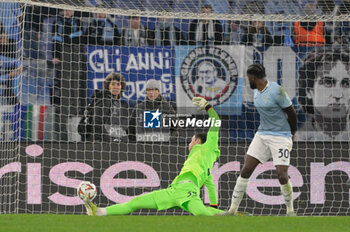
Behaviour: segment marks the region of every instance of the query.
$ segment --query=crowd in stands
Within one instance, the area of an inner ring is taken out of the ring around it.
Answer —
[[[165,46],[188,45],[206,46],[221,45],[243,45],[260,47],[273,46],[293,46],[312,47],[336,44],[350,44],[350,22],[326,22],[309,20],[302,22],[225,21],[206,19],[185,20],[168,18],[145,19],[135,15],[127,16],[113,16],[102,13],[93,14],[64,9],[63,10],[37,6],[26,6],[24,25],[18,23],[23,15],[19,10],[8,9],[10,5],[5,4],[0,11],[0,56],[12,67],[5,70],[3,65],[1,73],[2,96],[7,96],[8,104],[16,104],[17,100],[11,88],[13,77],[23,70],[13,56],[17,52],[8,52],[18,50],[18,46],[23,46],[23,58],[48,60],[47,64],[55,73],[50,86],[51,103],[56,109],[55,123],[56,122],[57,139],[64,141],[68,140],[68,122],[70,117],[83,115],[88,104],[87,97],[86,60],[85,45],[146,46]],[[288,1],[270,0],[258,0],[256,1],[244,1],[248,4],[242,8],[241,13],[281,14],[304,14],[308,16],[321,15],[335,15],[348,14],[350,10],[350,0],[344,0],[336,4],[332,1],[324,0],[304,3],[302,8],[292,0]],[[104,90],[100,93],[95,93],[91,99],[99,98],[111,100],[103,100],[95,104],[103,104],[107,108],[93,114],[92,122],[106,121],[110,122],[116,120],[114,107],[121,108],[128,108],[119,101],[125,88],[125,80],[116,74],[111,74],[105,81]],[[147,95],[146,101],[139,104],[139,108],[152,109],[155,101],[167,107],[166,111],[173,112],[174,108],[159,94],[157,83],[148,83]],[[104,135],[107,128],[101,126],[91,129],[101,135],[97,136],[84,135],[84,139],[99,140],[111,140],[110,135]],[[121,128],[115,131],[121,135],[119,139],[128,132],[134,140],[135,128]],[[213,7],[207,3],[200,7],[200,13],[209,15],[213,13]],[[137,113],[125,111],[126,117],[134,115],[134,121],[130,124],[135,125]],[[20,43],[19,31],[24,26],[23,43]],[[11,17],[6,12],[6,8],[13,13]],[[114,82],[117,86],[118,91],[112,88]],[[130,122],[119,122],[121,126]],[[155,99],[150,98],[155,94]],[[118,95],[112,92],[117,91]]]
[[[272,46],[294,45],[303,46],[320,46],[337,43],[342,44],[349,42],[350,30],[349,22],[320,22],[309,20],[305,22],[296,21],[274,22],[253,21],[249,22],[241,21],[197,20],[188,21],[179,19],[163,18],[156,19],[152,18],[141,18],[135,15],[131,16],[113,16],[102,13],[92,14],[34,6],[28,6],[26,14],[24,40],[24,48],[32,48],[25,55],[32,57],[42,57],[39,44],[45,41],[54,53],[46,56],[55,60],[60,48],[56,46],[62,41],[82,44],[97,45],[151,46],[197,45],[201,46],[241,44],[255,46],[263,45]],[[268,0],[264,1],[246,1],[247,5],[242,9],[240,13],[249,13],[256,8],[256,12],[269,15],[280,14],[299,14],[308,16],[321,15],[339,15],[350,13],[350,0],[345,0],[337,5],[333,1],[325,0],[320,0],[310,3],[306,2],[302,8],[292,0],[288,1]],[[210,15],[213,11],[212,5],[206,4],[201,7],[200,13]],[[70,35],[74,37],[66,37]]]

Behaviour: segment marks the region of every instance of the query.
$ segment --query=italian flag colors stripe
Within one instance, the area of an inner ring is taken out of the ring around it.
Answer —
[[[22,121],[21,132],[21,140],[29,141],[33,141],[44,140],[45,125],[45,121],[48,116],[46,113],[47,109],[47,106],[33,105],[27,105],[21,107],[21,117]]]

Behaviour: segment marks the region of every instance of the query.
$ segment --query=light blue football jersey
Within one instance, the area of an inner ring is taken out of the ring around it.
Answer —
[[[254,104],[260,116],[260,124],[258,129],[257,134],[278,136],[291,137],[292,135],[290,126],[287,120],[287,114],[282,110],[292,105],[292,103],[288,95],[283,88],[275,82],[268,82],[266,87],[262,92],[254,88]]]

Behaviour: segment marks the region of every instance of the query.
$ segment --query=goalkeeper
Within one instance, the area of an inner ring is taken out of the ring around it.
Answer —
[[[125,215],[140,209],[148,209],[165,210],[170,208],[179,207],[184,210],[189,212],[196,216],[212,216],[216,214],[225,212],[215,208],[218,204],[215,185],[213,181],[213,177],[211,173],[214,163],[220,155],[220,151],[218,147],[219,128],[216,124],[221,124],[216,121],[220,120],[216,112],[208,103],[204,98],[198,97],[192,99],[194,105],[198,106],[198,110],[206,109],[210,118],[215,118],[214,126],[210,128],[207,135],[203,134],[198,134],[193,136],[189,145],[189,154],[180,173],[166,189],[158,190],[152,192],[135,198],[128,202],[122,204],[118,204],[104,208],[98,207],[85,197],[84,201],[88,215],[106,216],[107,215]],[[207,187],[209,195],[210,205],[215,207],[206,207],[203,203],[200,197],[200,188],[204,185]]]

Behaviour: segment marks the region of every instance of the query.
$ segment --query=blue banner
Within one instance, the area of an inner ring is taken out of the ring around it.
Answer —
[[[102,89],[104,79],[110,72],[117,72],[123,75],[127,83],[126,90],[123,96],[125,100],[129,101],[130,105],[134,104],[138,101],[144,100],[145,96],[145,84],[147,80],[152,79],[160,80],[162,84],[161,89],[162,96],[171,101],[175,101],[174,59],[175,61],[173,47],[130,47],[108,46],[88,46],[88,81],[89,95],[90,97],[94,89]]]

